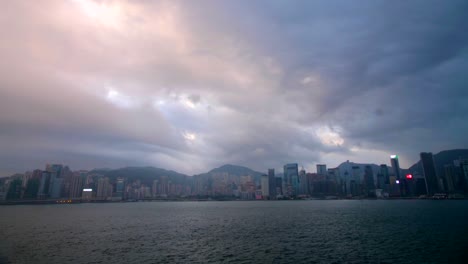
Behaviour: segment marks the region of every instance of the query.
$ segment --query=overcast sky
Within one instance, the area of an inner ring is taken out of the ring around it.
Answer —
[[[468,147],[468,1],[415,1],[150,1],[94,1],[88,0],[28,1],[17,0],[0,2],[0,176],[44,167],[46,163],[65,163],[74,170],[108,167],[155,166],[190,174],[200,173],[227,163],[242,165],[261,171],[270,167],[279,169],[286,163],[296,162],[311,172],[319,162],[334,167],[347,160],[356,162],[389,163],[389,154],[399,154],[401,167],[407,168],[418,160],[419,152]]]

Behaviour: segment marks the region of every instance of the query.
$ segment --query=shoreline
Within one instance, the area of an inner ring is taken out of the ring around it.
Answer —
[[[101,203],[99,204],[108,203],[127,203],[150,202],[229,202],[233,201],[250,202],[261,201],[265,202],[286,201],[334,201],[339,200],[360,201],[365,200],[384,201],[407,200],[439,200],[437,201],[446,200],[468,200],[468,198],[447,198],[443,199],[433,198],[404,197],[403,197],[396,197],[392,198],[379,199],[375,198],[336,198],[332,199],[320,198],[298,199],[289,199],[267,200],[251,200],[229,199],[176,199],[178,198],[170,199],[155,199],[133,200],[121,200],[117,201],[105,200],[91,200],[71,199],[49,200],[37,200],[19,201],[21,200],[13,201],[4,201],[0,202],[0,206],[28,205],[57,205],[74,204]]]

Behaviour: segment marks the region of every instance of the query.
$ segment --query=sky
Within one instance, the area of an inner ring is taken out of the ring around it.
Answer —
[[[13,173],[45,167],[46,162],[68,164],[72,170],[134,166],[151,166],[165,168],[192,175],[226,164],[238,164],[262,171],[272,168],[280,169],[286,163],[296,163],[313,172],[318,162],[334,167],[345,161],[390,164],[390,154],[399,154],[401,167],[407,168],[417,161],[421,151],[438,152],[442,150],[468,147],[468,2],[463,0],[361,1],[217,1],[166,1],[17,0],[1,2],[0,12],[0,176],[6,176]]]

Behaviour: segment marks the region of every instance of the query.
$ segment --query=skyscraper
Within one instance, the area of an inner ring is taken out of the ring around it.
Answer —
[[[366,195],[369,197],[375,197],[375,188],[373,171],[371,166],[370,165],[366,165],[365,168],[365,175],[364,173],[365,185]]]
[[[37,194],[39,199],[45,199],[49,197],[49,193],[50,181],[51,176],[50,172],[44,171],[43,171],[39,186],[38,194]]]
[[[317,164],[316,166],[317,170],[317,174],[320,175],[326,175],[327,173],[327,169],[325,164]]]
[[[423,172],[424,177],[426,181],[426,185],[427,193],[428,196],[432,196],[436,193],[438,192],[438,179],[436,173],[435,164],[433,156],[431,152],[421,152],[420,155]]]
[[[398,155],[391,155],[391,163],[393,171],[393,174],[395,177],[397,185],[399,186],[400,196],[406,196],[407,190],[407,188],[406,179],[403,179],[402,175],[401,177],[401,170],[399,164],[399,159]]]
[[[452,165],[454,164],[446,164],[445,166],[444,164],[445,180],[444,179],[445,186],[445,190],[449,193],[453,193],[455,190],[456,175],[455,174],[455,167]]]
[[[309,195],[308,180],[307,181],[306,171],[303,169],[301,169],[299,173],[299,195]]]
[[[361,170],[360,166],[352,166],[352,173],[350,181],[350,189],[349,189],[352,196],[359,196],[363,193],[362,192],[361,185],[362,187],[361,181],[362,183],[361,176]]]
[[[270,199],[276,199],[276,187],[275,170],[273,169],[268,169],[268,175],[269,187],[269,191]]]
[[[124,192],[125,182],[124,178],[120,177],[116,179],[115,188],[115,193],[114,197],[122,199],[124,198]],[[155,189],[153,186],[153,195],[155,190]],[[153,185],[154,187],[154,183],[153,181]]]
[[[78,172],[74,172],[72,177],[71,180],[70,193],[69,197],[72,198],[78,198],[82,196],[82,192],[84,185],[85,180],[87,172],[85,171],[76,171]]]
[[[285,192],[286,196],[294,196],[298,194],[299,190],[298,164],[296,163],[291,163],[293,164],[288,164],[284,165],[283,170],[284,168],[284,177],[283,179],[285,183],[285,188],[283,188],[283,192]]]
[[[62,173],[63,167],[61,164],[47,164],[46,167],[46,171],[49,173],[50,177],[49,181],[48,194],[50,198],[60,198],[62,194],[62,192],[64,181]]]
[[[460,158],[459,161],[460,169],[461,169],[460,173],[459,182],[459,188],[462,192],[467,193],[468,193],[468,159],[464,158]]]
[[[389,176],[389,172],[388,167],[386,164],[381,164],[380,167],[380,173],[382,176],[383,180],[383,184],[386,185],[390,184]]]
[[[264,199],[268,199],[270,195],[269,192],[269,176],[264,174],[264,175],[261,176],[261,189],[262,195]]]
[[[49,188],[50,198],[55,198],[53,199],[59,198],[61,197],[63,184],[64,180],[63,178],[53,177],[51,177],[51,183]]]
[[[399,180],[401,179],[401,175],[399,163],[399,159],[398,155],[391,155],[391,164],[393,171],[393,175],[397,178],[395,179]]]
[[[103,178],[99,178],[98,182],[97,193],[97,199],[100,199],[105,200],[112,196],[112,186],[109,182],[109,178],[105,177]]]

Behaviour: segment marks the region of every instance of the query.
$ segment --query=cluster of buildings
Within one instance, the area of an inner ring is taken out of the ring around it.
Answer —
[[[275,169],[268,169],[267,173],[262,175],[251,173],[241,175],[227,171],[209,173],[176,179],[163,175],[156,175],[150,179],[139,179],[138,174],[119,177],[108,177],[92,171],[71,171],[69,167],[58,164],[46,165],[45,170],[36,170],[0,180],[0,200],[42,200],[65,199],[85,201],[111,201],[171,198],[218,198],[251,200],[258,199],[300,199],[312,197],[327,198],[373,198],[437,196],[461,198],[468,194],[468,159],[458,159],[444,166],[443,173],[437,171],[432,153],[420,153],[421,173],[400,169],[398,156],[393,154],[390,158],[391,167],[386,165],[358,164],[347,161],[336,168],[329,168],[324,164],[318,164],[315,172],[307,172],[296,163],[283,165],[283,174],[275,174]]]
[[[296,197],[301,198],[313,197],[330,198],[384,198],[397,197],[462,198],[468,194],[468,159],[461,158],[454,160],[449,164],[445,164],[443,172],[438,172],[432,153],[422,152],[420,156],[420,168],[416,171],[405,170],[400,168],[398,155],[390,155],[390,167],[384,163],[379,166],[368,164],[355,164],[348,161],[335,168],[327,169],[325,164],[318,164],[316,173],[306,173],[304,169],[298,170],[298,164],[285,164],[282,177],[274,177],[274,169],[269,169],[268,173],[261,176],[261,190],[257,194],[257,199],[276,199]]]
[[[0,183],[0,200],[59,200],[104,201],[138,200],[172,196],[173,197],[184,197],[191,194],[191,188],[181,183],[175,183],[167,176],[162,176],[152,180],[151,184],[144,183],[137,177],[107,177],[98,173],[80,170],[81,171],[71,171],[68,166],[64,166],[60,164],[47,164],[44,170],[36,170],[13,176]]]

